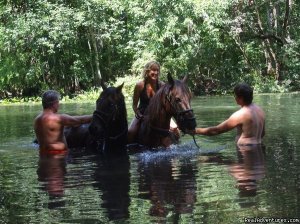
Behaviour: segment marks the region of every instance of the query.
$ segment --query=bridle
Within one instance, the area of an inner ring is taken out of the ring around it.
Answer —
[[[175,112],[175,117],[178,124],[180,128],[183,132],[185,134],[184,132],[186,128],[185,126],[185,122],[188,121],[195,121],[195,116],[189,118],[185,117],[185,114],[192,112],[193,114],[193,109],[190,109],[179,111],[176,110],[176,106],[174,104],[175,101],[172,101],[172,97],[170,93],[171,92],[169,89],[169,93],[166,96],[165,100],[169,103],[171,107]],[[199,148],[201,147],[197,144],[195,137],[195,135],[192,136],[193,138],[194,143],[198,149]]]
[[[166,113],[170,113],[170,109],[165,105],[169,104],[172,112],[171,115],[176,118],[175,119],[180,129],[184,132],[186,128],[185,124],[186,124],[187,121],[195,121],[195,117],[186,117],[185,115],[190,112],[194,112],[193,111],[192,109],[180,110],[178,110],[176,106],[176,100],[173,100],[174,97],[172,97],[171,90],[171,88],[170,88],[165,96],[164,109]],[[156,127],[154,125],[150,125],[150,128],[155,131],[155,132],[161,136],[165,137],[168,136],[172,136],[172,132],[168,129]]]
[[[103,111],[99,110],[95,110],[93,114],[93,117],[97,117],[100,121],[101,125],[104,127],[105,133],[102,137],[101,135],[102,138],[99,138],[99,136],[93,136],[95,141],[96,141],[99,147],[100,143],[103,143],[103,150],[108,140],[115,141],[116,141],[127,133],[127,126],[125,125],[124,129],[119,133],[114,135],[110,135],[110,129],[111,123],[115,121],[119,113],[119,107],[116,103],[112,103],[109,105],[113,108],[111,112],[107,113]]]
[[[190,112],[194,113],[193,112],[193,109],[189,109],[183,110],[178,111],[176,105],[175,106],[176,102],[175,100],[172,100],[171,90],[169,89],[168,95],[167,93],[165,97],[165,102],[168,102],[170,106],[174,112],[174,116],[178,124],[178,125],[183,132],[186,129],[185,124],[186,121],[195,121],[195,117],[186,117],[185,115]]]

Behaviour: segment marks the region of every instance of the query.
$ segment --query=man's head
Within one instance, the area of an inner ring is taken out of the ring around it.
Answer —
[[[44,109],[45,109],[53,107],[54,104],[58,102],[60,98],[60,94],[56,91],[54,90],[49,90],[45,92],[44,92],[42,96],[42,104]]]
[[[234,91],[235,96],[239,98],[242,98],[245,105],[248,105],[252,103],[253,97],[253,90],[248,84],[244,83],[240,83],[235,86]]]

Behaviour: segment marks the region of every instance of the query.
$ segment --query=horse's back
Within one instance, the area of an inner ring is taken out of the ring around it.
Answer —
[[[84,124],[74,127],[65,127],[64,132],[67,143],[69,148],[73,148],[84,147],[86,146],[88,141],[90,137],[89,131],[88,129],[90,124]]]

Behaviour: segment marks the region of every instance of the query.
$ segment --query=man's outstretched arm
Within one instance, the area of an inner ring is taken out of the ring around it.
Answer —
[[[196,128],[194,134],[197,134],[211,136],[220,134],[231,130],[241,124],[241,120],[238,115],[238,113],[234,113],[226,120],[219,124],[220,125],[204,128]]]
[[[63,114],[60,116],[62,125],[67,126],[74,126],[91,122],[92,120],[92,115],[86,115],[76,116],[72,116],[65,114]]]

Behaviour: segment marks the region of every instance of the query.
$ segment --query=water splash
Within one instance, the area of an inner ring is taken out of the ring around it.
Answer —
[[[172,145],[168,148],[167,149],[162,147],[154,149],[149,149],[143,150],[143,152],[137,154],[138,159],[143,163],[147,163],[163,161],[169,160],[174,158],[181,159],[191,159],[197,157],[195,156],[204,155],[213,155],[218,153],[222,150],[226,149],[228,145],[220,145],[216,147],[208,146],[202,146],[199,148],[195,145],[193,141],[192,141],[177,145]]]

